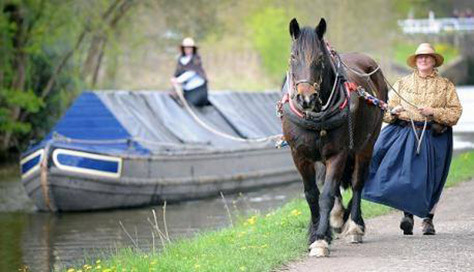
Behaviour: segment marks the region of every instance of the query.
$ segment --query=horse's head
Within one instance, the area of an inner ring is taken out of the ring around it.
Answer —
[[[294,95],[292,98],[304,111],[320,111],[322,106],[322,101],[327,97],[323,92],[323,86],[327,84],[331,70],[329,59],[324,46],[326,46],[323,40],[323,36],[326,30],[326,21],[322,18],[316,28],[304,27],[301,29],[296,19],[292,19],[289,25],[289,29],[292,40],[291,54],[289,64],[289,80],[291,91]]]

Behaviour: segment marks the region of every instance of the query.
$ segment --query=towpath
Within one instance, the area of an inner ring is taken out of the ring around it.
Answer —
[[[400,212],[396,212],[383,216],[371,219],[366,221],[367,229],[364,243],[357,245],[349,244],[343,240],[336,240],[331,246],[330,258],[311,258],[307,257],[299,261],[290,264],[280,270],[292,272],[327,271],[453,271],[474,271],[474,181],[462,183],[453,188],[445,189],[434,221],[437,233],[433,236],[423,236],[421,232],[421,219],[415,218],[414,236],[403,236],[399,228]]]

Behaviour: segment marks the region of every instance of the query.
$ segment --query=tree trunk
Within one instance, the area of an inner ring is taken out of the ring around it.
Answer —
[[[101,64],[103,59],[105,47],[106,47],[107,39],[105,38],[102,42],[97,61],[92,80],[92,86],[94,89],[97,83],[98,77],[98,76],[100,69]]]
[[[91,42],[86,59],[82,69],[81,76],[84,80],[89,81],[88,79],[92,77],[90,81],[91,87],[97,86],[98,76],[105,52],[108,38],[107,32],[114,32],[118,23],[130,9],[133,6],[134,0],[117,0],[111,4],[111,5],[103,15],[102,18],[106,29],[100,29],[97,34],[95,34]]]

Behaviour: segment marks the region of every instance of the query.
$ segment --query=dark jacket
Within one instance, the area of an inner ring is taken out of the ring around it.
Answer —
[[[189,62],[185,65],[183,65],[178,58],[178,62],[176,70],[174,74],[175,78],[179,76],[183,73],[187,71],[194,71],[200,76],[207,82],[207,77],[205,72],[202,66],[201,58],[198,54],[194,54]]]

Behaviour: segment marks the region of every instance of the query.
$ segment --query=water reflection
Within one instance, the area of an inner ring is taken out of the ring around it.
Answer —
[[[5,213],[0,216],[0,230],[9,229],[8,220],[17,224],[5,240],[10,242],[1,251],[8,255],[10,261],[0,261],[0,271],[15,271],[23,264],[27,265],[32,271],[47,271],[61,269],[71,266],[81,266],[85,256],[90,256],[91,261],[101,258],[123,247],[134,246],[131,240],[119,225],[120,221],[134,241],[142,248],[147,250],[152,248],[152,227],[147,218],[154,219],[151,210],[155,208],[158,221],[163,230],[163,220],[162,205],[148,208],[82,213],[69,213],[54,215],[47,213],[11,214]],[[206,229],[215,229],[228,226],[230,221],[223,199],[212,199],[168,205],[166,209],[166,220],[170,238],[186,237]],[[302,195],[302,187],[300,183],[257,191],[245,194],[226,196],[225,201],[235,220],[240,216],[255,212],[263,212],[282,205],[288,201]],[[157,239],[154,244],[158,247],[160,243]],[[7,252],[13,248],[17,250],[14,252]]]

